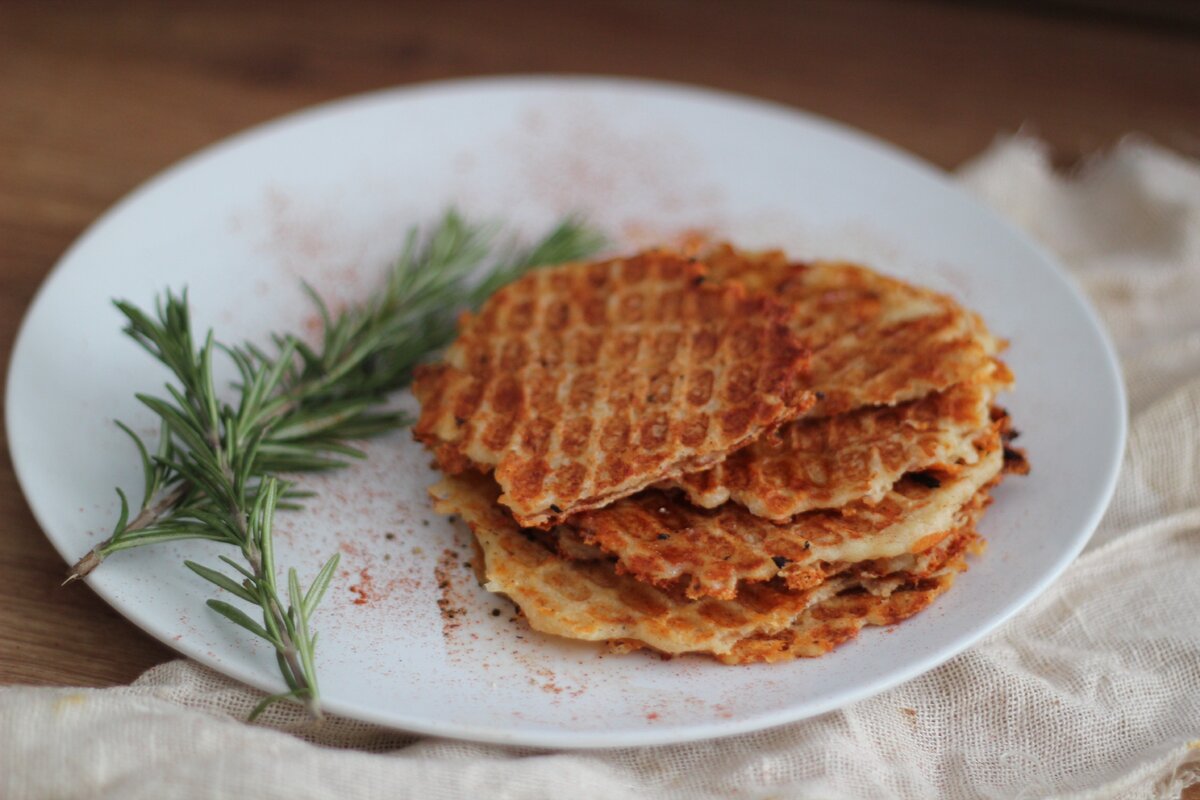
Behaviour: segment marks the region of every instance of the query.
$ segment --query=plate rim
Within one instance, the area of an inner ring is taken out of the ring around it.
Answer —
[[[12,348],[5,388],[5,425],[8,432],[17,424],[11,403],[20,355],[27,346],[29,323],[55,281],[62,279],[64,263],[103,230],[111,219],[178,174],[225,151],[303,121],[381,102],[402,101],[427,93],[486,91],[492,89],[569,89],[582,87],[635,94],[656,91],[788,117],[883,153],[921,174],[1000,227],[1031,252],[1080,309],[1104,356],[1107,380],[1115,390],[1116,430],[1100,496],[1079,533],[1027,590],[1011,598],[988,622],[971,629],[924,657],[909,661],[905,667],[825,699],[715,722],[683,723],[634,731],[573,731],[561,728],[513,732],[465,723],[380,713],[362,705],[323,698],[323,707],[329,712],[396,730],[487,743],[561,749],[601,749],[681,743],[718,738],[771,728],[823,714],[884,692],[938,667],[990,634],[1042,595],[1077,557],[1090,540],[1111,503],[1124,460],[1128,431],[1128,397],[1116,347],[1093,305],[1059,259],[1037,241],[965,189],[937,166],[875,135],[788,104],[746,94],[689,83],[613,75],[528,73],[443,79],[379,88],[306,106],[250,126],[192,152],[148,177],[107,208],[65,249],[45,275],[24,313]],[[84,578],[93,591],[132,624],[180,654],[241,683],[269,692],[279,689],[233,661],[208,658],[151,629],[134,607],[113,596],[101,575]],[[11,435],[5,437],[18,486],[41,531],[68,565],[75,558],[51,532],[29,498],[28,477],[17,459]]]

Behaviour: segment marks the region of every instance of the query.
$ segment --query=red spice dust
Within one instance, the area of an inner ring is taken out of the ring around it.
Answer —
[[[362,568],[359,573],[359,583],[349,586],[349,591],[357,596],[353,602],[356,605],[365,605],[372,599],[373,593],[373,579],[368,568]]]
[[[513,166],[522,200],[546,208],[573,208],[584,214],[591,223],[617,236],[621,249],[666,245],[680,227],[689,225],[715,231],[727,230],[727,195],[721,186],[705,176],[707,159],[688,134],[686,127],[677,127],[665,120],[650,127],[614,123],[606,106],[583,97],[555,98],[544,112],[531,107],[519,121],[516,131],[496,137],[498,155]],[[468,191],[472,184],[464,179],[462,191]]]
[[[655,721],[659,719],[659,714],[656,712],[652,712],[645,715],[646,720],[651,721]]]
[[[458,565],[459,554],[447,547],[440,556],[435,571],[435,579],[439,594],[437,602],[443,624],[443,635],[447,640],[462,624],[461,617],[466,613],[464,592],[455,585],[454,579]]]

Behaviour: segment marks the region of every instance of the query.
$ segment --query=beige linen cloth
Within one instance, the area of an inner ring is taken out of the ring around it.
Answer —
[[[293,709],[277,707],[261,726],[241,722],[257,698],[253,692],[195,664],[180,660],[152,669],[131,686],[104,690],[10,687],[0,690],[0,798],[122,798],[198,797],[309,798],[514,798],[731,797],[862,798],[999,797],[1130,798],[1173,797],[1200,777],[1200,167],[1144,142],[1128,141],[1069,177],[1054,173],[1039,142],[1021,137],[1002,141],[960,171],[961,182],[1061,256],[1099,308],[1119,345],[1130,392],[1132,421],[1129,449],[1115,500],[1089,549],[1042,598],[979,645],[919,679],[843,710],[784,727],[722,740],[667,747],[585,752],[555,752],[419,738],[334,718],[313,729]]]

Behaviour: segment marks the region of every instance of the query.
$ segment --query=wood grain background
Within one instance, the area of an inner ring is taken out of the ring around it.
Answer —
[[[781,101],[858,126],[948,168],[979,152],[998,134],[1024,128],[1048,139],[1063,164],[1136,132],[1186,152],[1200,152],[1200,32],[1192,15],[1126,13],[1132,4],[1112,4],[1100,15],[1083,2],[1052,6],[923,2],[757,2],[597,0],[564,3],[520,0],[505,3],[295,2],[283,6],[241,3],[6,3],[0,6],[0,363],[5,372],[19,320],[41,281],[63,251],[101,212],[142,181],[196,149],[265,119],[328,99],[380,87],[458,76],[541,72],[606,73],[693,82]],[[137,630],[81,585],[58,588],[66,567],[41,534],[17,488],[6,446],[0,459],[0,683],[107,685],[127,681],[173,653]]]

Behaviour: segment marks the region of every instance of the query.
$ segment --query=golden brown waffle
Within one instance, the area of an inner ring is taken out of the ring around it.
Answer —
[[[748,586],[735,602],[710,599],[695,601],[681,600],[657,588],[616,573],[608,560],[564,560],[539,541],[524,534],[506,511],[496,503],[498,489],[490,477],[470,473],[445,478],[431,489],[438,512],[460,516],[471,528],[484,555],[485,589],[506,595],[518,605],[532,628],[545,633],[592,641],[635,639],[661,651],[674,654],[699,651],[726,652],[739,640],[758,632],[782,630],[813,601],[834,593],[843,586],[833,580],[809,592],[793,592],[765,583]]]
[[[807,591],[787,590],[780,581],[744,585],[736,600],[688,599],[679,592],[664,591],[615,572],[610,562],[593,558],[577,561],[563,559],[535,537],[528,536],[495,501],[499,488],[486,476],[467,473],[445,479],[431,490],[439,512],[461,516],[470,525],[482,553],[486,588],[512,598],[534,630],[577,639],[614,642],[623,649],[646,646],[667,654],[705,652],[734,663],[818,654],[818,647],[843,642],[865,624],[884,624],[916,611],[919,598],[927,605],[933,598],[927,582],[938,582],[947,571],[963,567],[962,554],[978,537],[966,528],[923,555],[902,562],[908,571],[888,575],[898,583],[877,595],[863,588],[868,601],[837,593],[871,585],[875,569],[890,566],[883,562],[859,565],[859,575],[852,568]]]
[[[835,576],[843,577],[852,576],[856,584],[877,595],[886,596],[897,587],[940,570],[946,563],[967,553],[978,555],[984,551],[986,542],[973,530],[991,500],[988,488],[984,488],[973,497],[955,517],[954,528],[930,548],[918,553],[908,553],[854,563],[819,561],[808,571],[808,582],[814,586]],[[619,574],[623,573],[613,556],[600,548],[584,543],[573,530],[563,524],[551,532],[527,530],[526,535],[564,559],[573,560],[610,562]],[[687,597],[687,592],[678,585],[662,587],[672,594]],[[744,591],[749,583],[738,585],[738,592]]]
[[[880,274],[864,267],[838,262],[794,263],[777,251],[747,255],[722,244],[703,257],[712,280],[739,280],[751,291],[767,293],[791,304],[790,324],[812,352],[809,386],[819,397],[810,416],[832,415],[866,405],[891,405],[977,379],[990,369],[991,359],[1004,345],[990,334],[981,319],[949,297]]]
[[[988,490],[984,488],[969,504],[963,516],[963,526],[924,552],[862,562],[851,566],[858,587],[876,596],[886,598],[896,591],[914,585],[922,580],[944,572],[949,565],[957,571],[966,570],[966,554],[978,556],[986,550],[986,542],[974,529],[991,499]]]
[[[973,463],[977,458],[973,438],[989,421],[989,408],[995,393],[1009,384],[1012,375],[997,361],[996,372],[985,381],[962,384],[899,405],[866,407],[831,417],[797,420],[739,450],[714,467],[663,483],[661,488],[683,488],[692,504],[713,509],[730,500],[746,507],[753,515],[781,522],[811,509],[836,508],[857,500],[875,502],[882,498],[903,474],[961,463]]]
[[[445,473],[492,469],[503,492],[500,498],[523,526],[545,527],[576,512],[602,506],[660,480],[703,469],[810,408],[814,397],[801,389],[807,353],[786,325],[787,307],[770,298],[747,294],[741,284],[717,284],[703,279],[704,266],[669,252],[648,252],[626,259],[551,268],[533,272],[495,293],[475,317],[466,316],[444,363],[419,369],[413,388],[423,407],[414,435],[433,450]]]
[[[884,597],[862,591],[836,595],[812,606],[786,629],[773,633],[760,633],[739,641],[729,652],[716,655],[719,660],[727,664],[772,663],[822,656],[857,636],[864,627],[893,625],[929,607],[936,598],[951,588],[957,573],[966,569],[966,562],[960,558],[948,565],[944,571],[914,583],[903,585]]]
[[[714,510],[699,510],[675,493],[651,489],[603,508],[581,514],[567,522],[583,540],[617,556],[618,570],[659,586],[672,586],[685,579],[688,597],[732,598],[746,582],[781,578],[793,589],[802,590],[822,581],[826,574],[823,564],[851,563],[924,551],[962,523],[963,513],[975,513],[968,502],[999,475],[1004,461],[998,432],[991,428],[976,440],[980,458],[973,464],[959,466],[955,472],[921,473],[905,476],[876,504],[857,501],[843,508],[807,512],[782,525],[763,520],[732,502]]]

